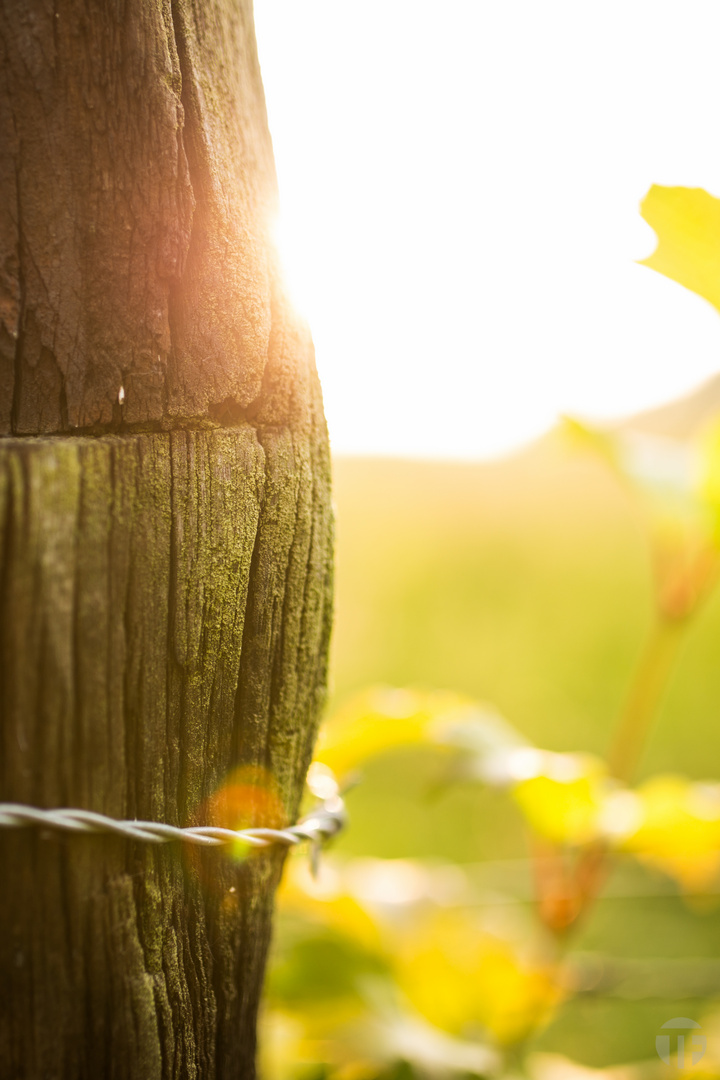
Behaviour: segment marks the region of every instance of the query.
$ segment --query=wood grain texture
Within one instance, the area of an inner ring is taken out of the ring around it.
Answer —
[[[327,436],[310,332],[285,296],[270,233],[278,196],[249,0],[0,0],[0,556],[0,799],[50,807],[71,806],[174,823],[283,824],[295,818],[324,695],[331,602],[331,522]],[[11,886],[0,893],[0,1080],[127,1078],[221,1080],[254,1077],[255,1023],[282,852],[234,860],[221,853],[157,849],[109,837],[59,837],[0,831],[0,860]]]
[[[307,351],[287,352],[287,340],[305,332],[284,300],[271,233],[277,202],[275,174],[249,0],[93,0],[4,0],[0,6],[0,352],[0,430],[19,434],[102,429],[204,416],[241,420],[269,407],[262,383],[291,364],[302,382]],[[287,422],[296,396],[288,384],[273,396],[273,423]]]
[[[0,443],[0,526],[3,577],[0,595],[0,790],[3,799],[45,806],[80,806],[115,815],[190,824],[213,817],[213,798],[240,765],[255,781],[246,812],[259,821],[264,791],[275,791],[285,824],[293,821],[312,746],[323,689],[330,606],[330,515],[326,475],[288,433],[265,435],[242,429],[100,438],[9,440]],[[238,862],[215,850],[189,855],[173,846],[157,849],[116,839],[41,836],[29,832],[0,834],[0,862],[13,873],[13,887],[1,893],[0,1075],[4,1077],[232,1077],[253,1075],[255,1017],[281,855],[269,852]]]

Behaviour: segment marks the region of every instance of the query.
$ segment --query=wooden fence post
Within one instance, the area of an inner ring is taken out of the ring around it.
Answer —
[[[249,0],[3,0],[0,4],[0,662],[0,801],[81,808],[175,824],[289,822],[294,820],[322,706],[331,608],[331,521],[327,438],[309,331],[286,299],[270,235],[277,191]],[[216,849],[193,853],[105,836],[71,837],[0,829],[0,1078],[67,1080],[254,1077],[256,1015],[282,852],[231,858]]]

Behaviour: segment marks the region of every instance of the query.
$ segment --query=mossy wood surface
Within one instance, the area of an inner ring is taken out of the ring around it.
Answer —
[[[293,820],[313,741],[322,692],[329,617],[329,510],[324,472],[288,434],[247,429],[74,439],[7,440],[0,444],[0,529],[2,552],[0,792],[4,801],[87,808],[120,817],[198,824],[208,822],[208,804],[238,765],[257,766],[258,794],[275,787],[288,823]],[[9,1077],[252,1076],[255,1016],[281,854],[268,852],[237,862],[226,853],[144,845],[104,836],[95,838],[43,835],[31,831],[0,832],[2,934],[0,938],[0,1075]]]
[[[0,4],[0,542],[0,800],[90,809],[121,817],[197,825],[222,816],[217,794],[235,780],[248,824],[273,813],[277,824],[295,819],[324,694],[331,601],[331,522],[327,439],[310,335],[285,297],[270,234],[277,190],[248,0],[123,0],[113,5],[74,0],[3,0]],[[247,1078],[254,1076],[255,1020],[282,853],[276,850],[237,861],[221,851],[145,845],[114,838],[0,830],[0,1078]]]

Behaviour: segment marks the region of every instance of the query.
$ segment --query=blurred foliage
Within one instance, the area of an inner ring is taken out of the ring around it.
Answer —
[[[339,520],[336,706],[319,740],[316,767],[352,784],[363,771],[364,781],[349,797],[354,828],[325,856],[316,879],[303,859],[291,858],[279,898],[278,933],[266,990],[262,1043],[265,1080],[410,1080],[420,1077],[526,1077],[530,1080],[640,1080],[680,1074],[653,1056],[655,1036],[671,1016],[692,1016],[701,1022],[709,1046],[693,1077],[720,1077],[720,781],[703,779],[720,761],[720,672],[714,658],[720,638],[720,606],[712,591],[720,558],[720,422],[682,442],[626,427],[603,431],[566,419],[556,437],[512,461],[477,467],[348,462],[336,468]],[[702,191],[652,187],[641,212],[659,234],[658,250],[644,262],[720,306],[720,202]],[[376,677],[404,683],[403,689],[377,686],[353,692]],[[432,683],[457,686],[458,693],[415,689]],[[568,753],[568,740],[587,749]]]

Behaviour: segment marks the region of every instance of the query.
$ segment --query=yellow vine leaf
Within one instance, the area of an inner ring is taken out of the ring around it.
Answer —
[[[576,421],[565,420],[561,430],[568,445],[576,450],[588,450],[608,463],[618,478],[630,488],[643,511],[651,538],[659,607],[662,615],[674,620],[687,616],[708,593],[720,569],[720,418],[716,417],[688,440],[676,440],[630,429],[600,430]]]
[[[436,751],[463,751],[469,756],[483,757],[494,751],[523,744],[521,737],[496,713],[459,694],[443,691],[433,691],[375,686],[355,696],[333,715],[321,730],[316,755],[316,762],[328,767],[341,778],[367,761],[386,752],[419,745],[432,745]]]
[[[458,708],[459,700],[455,695],[385,687],[371,687],[353,698],[337,711],[321,731],[315,759],[328,767],[341,777],[367,760],[387,751],[424,743],[429,723],[437,714]]]
[[[622,846],[643,861],[657,867],[676,879],[685,890],[702,892],[716,888],[720,875],[720,784],[692,782],[683,776],[661,775],[648,780],[637,789],[641,810],[639,828],[624,841]]]
[[[474,1027],[481,1026],[501,1045],[514,1045],[547,1023],[566,993],[557,969],[545,960],[524,954],[517,944],[482,929],[472,914],[455,909],[451,912],[435,911],[425,922],[420,933],[398,946],[395,956],[399,984],[416,1009],[435,1025],[458,1036]]]
[[[278,907],[283,913],[301,917],[308,923],[315,923],[325,929],[347,937],[367,951],[381,955],[383,950],[379,928],[369,912],[355,899],[339,886],[329,888],[322,873],[320,882],[312,879],[309,868],[304,861],[290,859],[276,895]]]
[[[675,281],[704,298],[720,311],[720,200],[700,188],[670,187],[653,185],[641,204],[641,214],[658,235],[658,245],[655,251],[640,263]]]
[[[532,830],[546,839],[561,844],[582,845],[590,842],[598,837],[603,803],[608,790],[608,780],[605,767],[601,761],[590,755],[551,755],[560,762],[566,762],[567,775],[561,776],[542,774],[528,778],[515,785],[512,793]]]

